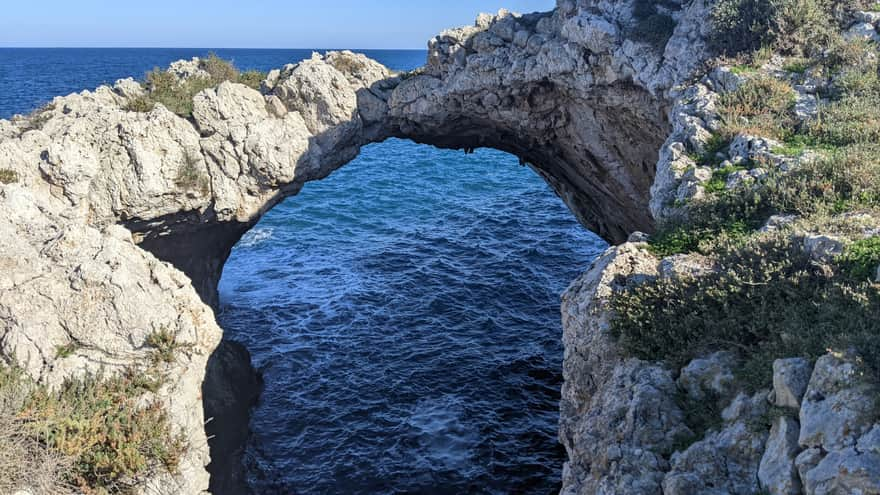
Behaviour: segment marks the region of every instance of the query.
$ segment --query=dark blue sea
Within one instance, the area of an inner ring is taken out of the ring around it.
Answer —
[[[544,182],[510,155],[486,149],[469,156],[396,139],[366,147],[356,160],[276,207],[240,242],[226,266],[220,289],[223,309],[218,317],[228,337],[246,344],[265,379],[265,392],[252,418],[253,435],[247,455],[250,483],[257,494],[548,494],[558,492],[564,455],[556,440],[562,355],[559,295],[605,246],[603,242],[581,227]],[[207,49],[0,49],[0,119],[27,112],[56,96],[129,76],[140,77],[153,67],[208,53]],[[266,70],[309,57],[311,50],[217,50],[219,56],[233,60],[241,68]],[[395,70],[412,69],[424,63],[425,51],[364,51]]]

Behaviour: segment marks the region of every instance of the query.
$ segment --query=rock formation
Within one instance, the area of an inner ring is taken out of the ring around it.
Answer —
[[[674,396],[680,388],[695,396],[704,388],[727,388],[731,364],[725,355],[710,356],[676,375],[661,365],[624,357],[609,334],[607,300],[614,291],[660,277],[694,277],[714,269],[695,255],[657,260],[639,242],[623,243],[633,231],[653,232],[656,221],[675,212],[675,202],[699,196],[708,178],[689,159],[686,149],[702,146],[715,123],[715,92],[737,84],[737,76],[722,69],[695,83],[691,78],[707,58],[708,0],[669,0],[663,3],[676,27],[664,43],[633,40],[633,1],[559,0],[556,10],[545,14],[481,16],[473,26],[447,31],[431,41],[427,66],[413,73],[395,74],[368,58],[348,52],[327,53],[271,72],[259,91],[228,81],[195,96],[191,118],[179,117],[161,105],[142,113],[130,109],[145,90],[133,79],[57,99],[33,115],[0,122],[0,170],[12,170],[17,178],[0,188],[0,354],[46,384],[55,384],[74,373],[120,370],[147,353],[146,337],[155,330],[169,330],[187,349],[169,367],[170,380],[157,394],[191,445],[179,475],[150,481],[148,493],[199,493],[208,489],[209,455],[202,410],[202,386],[209,414],[226,426],[213,430],[224,456],[243,441],[241,428],[224,438],[253,398],[242,398],[231,417],[222,409],[237,395],[225,379],[242,375],[236,349],[217,349],[222,333],[211,313],[223,265],[238,239],[278,202],[353,160],[361,146],[396,136],[455,150],[491,147],[513,153],[543,176],[584,225],[615,244],[563,297],[565,361],[560,437],[570,456],[564,472],[564,494],[663,493],[754,493],[761,485],[779,493],[836,493],[877,485],[878,430],[869,411],[831,412],[857,396],[875,392],[848,382],[846,357],[827,356],[813,368],[797,360],[774,364],[775,404],[793,411],[761,432],[748,426],[770,407],[762,397],[741,395],[725,406],[723,426],[679,452],[676,441],[690,432]],[[731,147],[731,154],[768,154],[769,147],[755,138]],[[181,61],[169,69],[180,81],[198,76],[198,62]],[[234,492],[240,481],[232,478],[211,483],[218,493]],[[234,462],[213,460],[218,473],[229,473]],[[55,349],[72,345],[73,352],[62,358]]]

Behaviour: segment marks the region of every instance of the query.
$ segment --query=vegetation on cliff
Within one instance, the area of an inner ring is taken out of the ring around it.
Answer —
[[[138,486],[163,470],[173,474],[188,446],[183,436],[172,431],[167,413],[161,403],[150,397],[161,387],[163,379],[159,366],[174,359],[174,354],[180,347],[167,332],[157,332],[148,339],[147,345],[153,349],[148,368],[131,370],[116,376],[88,375],[66,381],[58,387],[51,388],[36,383],[15,367],[0,367],[0,493],[11,493],[18,489],[27,488],[42,493],[126,494],[135,492]]]
[[[191,117],[193,109],[193,96],[206,89],[215,87],[226,81],[244,84],[258,91],[261,83],[267,75],[255,70],[240,72],[231,61],[224,60],[212,53],[206,58],[198,60],[195,74],[182,80],[172,72],[156,68],[147,74],[145,84],[146,93],[142,96],[132,99],[128,106],[130,111],[146,112],[151,111],[158,102],[171,111],[183,117]]]
[[[698,356],[717,350],[733,350],[742,358],[739,376],[752,390],[768,386],[774,359],[799,356],[816,359],[830,349],[858,351],[871,377],[880,380],[880,283],[876,278],[880,259],[880,232],[874,232],[880,213],[880,55],[876,42],[842,34],[842,26],[851,24],[853,12],[874,2],[826,0],[720,0],[714,9],[714,42],[722,56],[721,65],[735,64],[734,71],[746,79],[734,90],[720,94],[717,105],[721,126],[701,150],[694,150],[693,161],[714,170],[702,196],[681,205],[681,213],[663,223],[651,242],[650,250],[661,257],[684,253],[701,253],[715,266],[707,276],[660,278],[619,293],[611,303],[616,313],[612,330],[628,353],[644,359],[662,360],[677,368]],[[723,160],[734,138],[746,135],[770,138],[779,144],[771,150],[786,164],[758,159],[731,163]],[[821,100],[814,112],[798,112],[796,85],[818,84]],[[763,170],[756,178],[730,187],[730,178],[740,171]],[[761,229],[774,214],[786,219],[784,228]],[[831,248],[816,248],[815,243],[830,242]]]

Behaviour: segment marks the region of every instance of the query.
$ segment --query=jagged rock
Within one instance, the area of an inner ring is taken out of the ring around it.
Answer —
[[[801,429],[799,439],[800,445],[804,447],[820,447],[829,452],[855,445],[858,438],[870,429],[877,417],[875,402],[878,391],[877,387],[862,377],[857,364],[847,357],[828,354],[817,359],[800,411]]]
[[[739,164],[751,161],[762,161],[773,155],[771,150],[780,145],[780,143],[766,138],[748,135],[738,135],[732,141],[729,148],[729,153],[730,159],[733,164]]]
[[[145,91],[141,84],[136,81],[132,78],[120,79],[114,84],[113,89],[120,96],[129,100],[144,96]]]
[[[773,232],[784,228],[798,219],[798,215],[774,215],[769,218],[765,224],[760,230],[762,232]]]
[[[816,95],[798,91],[794,109],[796,117],[802,120],[813,118],[818,113],[819,105],[819,99]]]
[[[677,382],[680,388],[686,391],[693,398],[698,400],[705,399],[707,392],[712,392],[718,396],[725,396],[730,392],[734,381],[733,368],[736,363],[736,357],[730,352],[716,352],[708,357],[694,360],[682,369]]]
[[[840,255],[843,251],[844,245],[842,240],[838,237],[827,235],[806,235],[803,242],[804,248],[814,260],[826,263],[832,261],[835,257]]]
[[[773,396],[775,405],[782,407],[788,407],[800,410],[801,401],[807,389],[812,371],[812,366],[808,360],[801,358],[792,358],[773,361]]]
[[[632,2],[561,1],[551,13],[481,15],[473,26],[443,32],[430,42],[427,67],[399,76],[365,57],[348,52],[328,53],[270,72],[259,91],[228,82],[196,95],[191,122],[158,105],[146,114],[126,110],[145,90],[131,80],[61,98],[35,116],[0,122],[0,166],[18,173],[18,183],[0,186],[0,336],[3,357],[18,362],[34,377],[51,384],[72,375],[98,369],[118,370],[145,356],[144,340],[150,331],[165,327],[190,347],[169,369],[171,379],[159,392],[174,425],[191,443],[180,474],[147,481],[150,494],[199,493],[207,487],[208,452],[199,392],[208,360],[221,338],[211,310],[222,266],[233,245],[266,211],[310,181],[322,178],[352,159],[363,145],[396,136],[448,148],[495,147],[515,154],[538,170],[584,225],[615,243],[637,230],[652,232],[656,222],[678,212],[675,202],[699,198],[711,173],[688,156],[705,151],[709,140],[722,127],[716,112],[718,92],[734,90],[742,79],[724,68],[692,85],[694,73],[710,55],[707,43],[709,1],[668,2],[662,7],[678,24],[663,48],[626,39],[634,23]],[[782,471],[764,451],[766,434],[749,426],[767,407],[766,400],[740,395],[724,411],[725,426],[667,461],[678,436],[687,433],[671,373],[657,364],[622,358],[609,332],[608,299],[615,291],[663,276],[699,276],[709,268],[692,256],[659,261],[637,242],[611,248],[563,296],[565,354],[560,439],[568,453],[563,494],[754,492],[763,453],[768,474]],[[852,486],[871,477],[862,473],[831,482],[823,475],[835,466],[860,466],[877,451],[861,447],[876,441],[854,438],[869,425],[866,413],[834,415],[832,407],[853,407],[869,390],[823,378],[817,364],[801,414],[801,443],[837,448],[834,459],[813,448],[798,456],[796,465],[815,487]],[[786,167],[772,152],[773,142],[744,135],[729,148],[731,161],[755,160]],[[728,370],[715,372],[695,361],[681,380],[728,393]],[[169,71],[181,80],[207,76],[199,59],[174,63]],[[206,403],[224,401],[215,384],[206,388]],[[58,358],[56,346],[81,344],[69,358]],[[772,444],[790,454],[789,444],[775,438]],[[767,172],[755,168],[747,177],[756,178]]]
[[[810,448],[805,450],[804,450],[796,457],[795,462],[799,477],[803,486],[803,481],[807,479],[807,473],[816,467],[823,458],[824,454],[820,448]]]
[[[704,438],[690,446],[686,451],[673,454],[671,461],[671,468],[663,480],[663,495],[680,495],[702,493],[752,494],[758,490],[758,471],[768,434],[752,427],[767,410],[766,395],[760,392],[752,396],[739,394],[722,413],[725,424],[718,430],[708,432]]]
[[[610,241],[621,242],[634,230],[652,231],[655,225],[648,206],[658,149],[669,132],[668,112],[676,91],[708,57],[705,1],[697,0],[672,10],[678,24],[665,49],[649,50],[613,30],[632,24],[632,9],[598,3],[583,31],[575,30],[585,5],[563,2],[558,11],[521,16],[504,11],[495,16],[481,16],[474,26],[444,32],[430,43],[429,64],[419,73],[396,75],[360,54],[330,53],[270,72],[258,91],[228,82],[195,95],[191,120],[176,115],[160,104],[144,114],[127,109],[145,90],[131,81],[59,98],[37,115],[0,122],[0,166],[19,175],[17,184],[0,186],[1,267],[0,334],[3,355],[22,364],[34,377],[50,383],[104,365],[108,371],[126,366],[143,353],[145,335],[164,325],[193,349],[172,369],[174,378],[160,395],[167,402],[174,427],[184,432],[192,447],[176,480],[151,480],[154,493],[198,493],[208,486],[204,467],[208,459],[198,388],[204,378],[205,364],[221,338],[209,306],[217,303],[216,288],[224,261],[239,238],[282,198],[297,193],[306,181],[321,179],[356,156],[361,146],[393,137],[465,150],[486,146],[506,150],[534,166],[584,224]],[[669,448],[679,423],[674,403],[660,401],[665,412],[657,416],[657,403],[675,383],[661,368],[643,363],[611,373],[617,362],[600,376],[616,377],[634,393],[627,405],[635,416],[629,425],[612,424],[603,414],[576,428],[583,438],[612,438],[620,427],[633,434],[633,443],[618,442],[624,459],[595,472],[611,486],[626,486],[624,480],[652,465],[651,483],[658,487],[664,460],[658,452]],[[201,59],[175,62],[168,71],[180,80],[208,77]],[[565,407],[583,407],[582,381],[571,374]],[[86,344],[70,358],[58,359],[52,349],[75,342]],[[688,142],[699,143],[710,131],[694,122]],[[576,460],[569,472],[582,480],[584,464]],[[566,446],[578,455],[587,447],[572,440]],[[646,264],[656,277],[656,261],[644,253]],[[594,400],[619,400],[607,389]],[[584,365],[569,353],[569,371]],[[569,334],[572,346],[582,349],[586,342]],[[702,101],[693,110],[709,112]]]
[[[806,493],[810,495],[825,495],[848,494],[871,495],[880,494],[880,454],[873,452],[859,452],[855,447],[850,447],[843,450],[830,452],[816,467],[808,471],[803,481]]]
[[[669,372],[660,366],[632,359],[623,359],[609,333],[608,299],[616,291],[628,286],[635,286],[657,276],[657,260],[647,252],[642,244],[626,244],[610,249],[596,260],[589,271],[573,283],[563,296],[564,341],[566,345],[563,373],[565,377],[561,405],[560,439],[568,452],[570,460],[565,467],[563,494],[620,493],[647,494],[657,493],[667,466],[662,454],[671,450],[676,437],[688,431],[682,423],[682,414],[674,400],[676,386]]]
[[[642,243],[650,241],[650,237],[648,234],[641,232],[637,231],[632,233],[629,237],[627,241],[629,243]]]
[[[183,81],[193,78],[209,78],[210,74],[202,68],[202,59],[195,57],[190,60],[181,60],[171,63],[168,71],[178,77],[182,81]]]
[[[721,415],[725,422],[745,421],[749,422],[759,418],[766,413],[768,409],[768,405],[766,401],[766,392],[760,391],[750,396],[740,391],[727,407],[722,410]]]
[[[844,37],[848,40],[868,40],[878,42],[880,42],[880,34],[878,34],[873,24],[866,22],[858,23],[851,27],[844,33]]]
[[[745,79],[734,72],[728,67],[717,67],[708,75],[709,79],[713,82],[715,91],[725,93],[735,91]]]
[[[711,432],[702,440],[689,447],[685,452],[673,454],[672,467],[663,480],[663,495],[690,495],[700,493],[723,493],[735,495],[750,495],[758,491],[757,474],[766,439],[767,433],[754,433],[745,421],[738,421],[717,432]]]
[[[799,475],[794,461],[800,450],[798,443],[799,425],[795,419],[785,416],[777,418],[773,423],[759,469],[758,475],[761,486],[771,495],[798,495],[802,493]]]
[[[70,204],[49,194],[37,194],[28,187],[12,184],[0,186],[0,261],[4,275],[0,280],[0,350],[6,358],[14,360],[31,376],[51,386],[60,384],[66,377],[88,373],[118,373],[151,361],[150,348],[144,344],[151,333],[162,330],[170,332],[181,345],[186,345],[166,371],[167,377],[155,396],[168,408],[172,428],[193,442],[181,461],[179,476],[162,475],[150,480],[148,488],[157,493],[198,493],[207,487],[208,477],[204,467],[210,461],[205,447],[200,388],[208,358],[219,340],[221,332],[210,309],[202,303],[188,279],[179,271],[136,246],[129,231],[115,224],[101,229],[80,222],[77,216],[69,214]],[[62,347],[73,349],[69,356],[63,357],[57,351]]]
[[[860,22],[865,23],[871,24],[875,26],[880,22],[880,12],[872,11],[858,11],[854,14],[856,15],[856,20]]]
[[[861,437],[857,443],[856,448],[859,452],[880,454],[880,424],[877,424],[867,433]]]

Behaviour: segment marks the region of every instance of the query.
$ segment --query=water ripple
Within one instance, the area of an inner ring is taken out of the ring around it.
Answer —
[[[366,148],[361,157],[326,180],[306,185],[302,193],[275,208],[237,247],[227,265],[221,285],[223,308],[220,318],[229,335],[247,344],[266,379],[266,392],[252,419],[253,438],[249,447],[250,480],[257,493],[488,493],[551,493],[558,490],[563,458],[556,439],[562,350],[558,295],[604,246],[601,241],[577,225],[568,211],[539,178],[503,153],[484,151],[469,156],[393,140]]]

